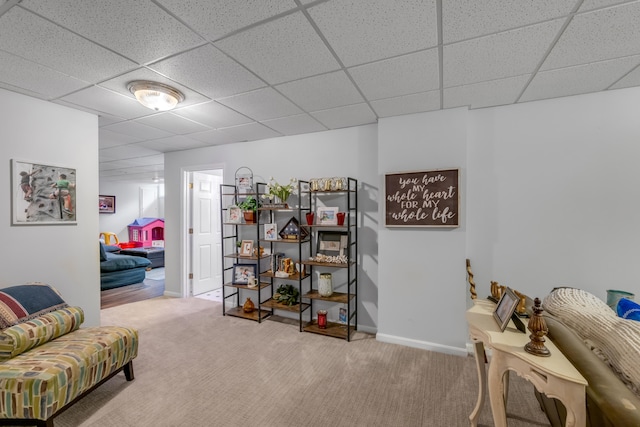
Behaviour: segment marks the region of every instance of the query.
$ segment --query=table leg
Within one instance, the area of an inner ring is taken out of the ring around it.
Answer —
[[[471,427],[476,427],[480,412],[484,404],[485,398],[487,378],[485,367],[485,352],[483,342],[477,340],[474,344],[474,349],[479,386],[478,391],[478,398],[475,406],[469,418]]]
[[[488,374],[488,382],[489,396],[495,427],[507,427],[505,395],[505,387],[504,383],[505,377],[508,378],[505,374],[508,370],[506,361],[503,353],[493,348],[492,355],[489,365]]]
[[[567,385],[565,392],[561,400],[565,407],[567,412],[565,424],[565,427],[584,427],[586,424],[586,415],[585,392],[584,386],[577,386]]]

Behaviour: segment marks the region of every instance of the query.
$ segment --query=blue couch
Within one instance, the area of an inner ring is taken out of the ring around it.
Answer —
[[[120,247],[114,246],[109,246],[100,242],[100,270],[101,290],[110,289],[125,286],[136,283],[140,283],[144,281],[146,276],[145,271],[151,267],[151,261],[143,257],[119,254]]]

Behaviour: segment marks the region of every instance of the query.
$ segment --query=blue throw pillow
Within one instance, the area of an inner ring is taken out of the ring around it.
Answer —
[[[621,298],[618,303],[617,308],[617,312],[618,316],[625,319],[629,319],[633,320],[640,321],[640,305],[634,301],[626,298]]]

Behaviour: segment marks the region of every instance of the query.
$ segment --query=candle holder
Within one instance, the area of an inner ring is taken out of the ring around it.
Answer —
[[[327,311],[325,310],[318,310],[317,314],[318,324],[318,328],[322,329],[326,329],[327,325]]]

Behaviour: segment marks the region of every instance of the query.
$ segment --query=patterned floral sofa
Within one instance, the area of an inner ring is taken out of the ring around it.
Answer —
[[[0,289],[0,386],[0,425],[35,425],[39,427],[53,427],[53,418],[90,391],[123,370],[127,381],[134,380],[132,361],[137,355],[139,333],[134,329],[115,326],[80,328],[84,320],[82,308],[69,306],[54,288],[40,282]]]

